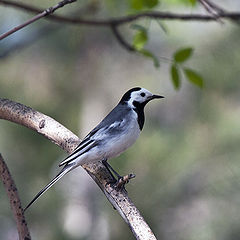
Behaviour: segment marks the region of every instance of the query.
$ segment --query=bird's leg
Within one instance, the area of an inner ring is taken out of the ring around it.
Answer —
[[[109,184],[113,184],[113,187],[117,189],[115,190],[120,190],[120,191],[124,190],[126,191],[125,187],[124,187],[126,183],[128,183],[130,179],[134,178],[136,176],[133,174],[129,174],[125,176],[122,176],[117,173],[111,166],[107,161],[107,159],[103,159],[105,160],[102,160],[103,165],[105,166],[110,174],[114,181],[115,182],[109,182]],[[115,175],[119,179],[116,180]],[[115,176],[113,174],[114,172]]]
[[[111,166],[107,161],[107,159],[103,159],[105,160],[102,160],[103,165],[104,165],[110,174],[114,181],[115,184],[120,178],[121,180],[122,176],[119,175]],[[116,175],[118,179],[117,181],[115,177]],[[113,175],[114,172],[115,176]]]
[[[106,160],[104,164],[107,169],[111,172],[113,172],[118,179],[122,178],[122,176],[117,173]]]

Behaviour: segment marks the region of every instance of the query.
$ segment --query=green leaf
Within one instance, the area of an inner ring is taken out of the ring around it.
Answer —
[[[196,5],[198,1],[199,0],[179,0],[181,1],[178,0],[177,1],[173,1],[180,4],[183,4],[187,6],[196,6]]]
[[[188,0],[192,6],[195,6],[197,4],[197,0]]]
[[[175,52],[174,56],[174,60],[179,63],[181,63],[187,60],[188,59],[189,59],[193,52],[193,48],[189,48],[191,47],[187,48],[183,48]]]
[[[171,0],[165,1],[167,0],[163,1],[166,2],[170,5],[181,6],[181,5],[184,6],[188,6],[193,7],[197,5],[198,1],[199,0]]]
[[[159,61],[155,55],[149,51],[145,49],[141,49],[139,52],[146,57],[147,57],[153,60],[154,64],[155,67],[158,68],[160,67],[160,65]]]
[[[157,6],[159,2],[159,0],[143,0],[143,3],[146,8],[153,8]]]
[[[139,31],[135,34],[135,35],[133,39],[133,45],[135,49],[139,51],[139,50],[143,49],[143,48],[147,42],[148,40],[148,38],[147,31],[143,31],[141,30]]]
[[[130,3],[131,8],[135,10],[142,10],[144,6],[143,1],[144,0],[131,0]]]
[[[130,0],[130,7],[135,10],[139,10],[148,9],[156,7],[159,3],[159,0]]]
[[[177,90],[180,88],[181,81],[180,80],[179,70],[176,64],[172,64],[171,69],[171,77],[174,88]]]
[[[189,81],[194,84],[200,87],[201,88],[203,87],[203,83],[204,83],[203,79],[198,73],[193,70],[188,68],[184,68],[184,72],[186,77],[187,77],[188,81]]]

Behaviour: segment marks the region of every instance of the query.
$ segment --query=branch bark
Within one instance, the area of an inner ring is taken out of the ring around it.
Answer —
[[[48,15],[52,14],[58,9],[66,5],[78,1],[76,0],[63,0],[57,4],[56,5],[45,10],[35,16],[24,23],[19,25],[20,26],[15,27],[12,29],[8,31],[0,36],[0,40],[1,40],[16,32],[30,24],[31,24],[36,21]]]
[[[25,35],[25,36],[14,43],[9,45],[8,47],[3,49],[0,53],[0,60],[8,57],[15,52],[21,50],[30,46],[38,41],[44,37],[50,36],[49,35],[61,30],[61,28],[57,25],[47,23],[37,29],[34,30],[32,34]],[[94,2],[90,2],[90,3],[82,7],[74,9],[74,11],[70,12],[70,15],[73,16],[92,15],[96,13],[99,8],[99,5]],[[43,12],[45,10],[43,9],[36,9],[30,6],[26,5],[26,6],[23,3],[1,0],[0,1],[5,2],[11,6],[15,7],[15,5],[18,6],[19,4],[27,9],[29,9],[34,12],[39,13]]]
[[[129,23],[144,18],[167,20],[197,21],[215,21],[221,19],[227,19],[235,21],[240,19],[240,12],[227,12],[221,9],[214,4],[208,1],[208,6],[218,10],[217,16],[212,14],[208,15],[198,14],[182,14],[167,12],[151,11],[125,16],[115,18],[103,19],[92,19],[76,18],[72,18],[56,15],[57,14],[52,15],[53,12],[52,9],[56,10],[60,7],[57,7],[61,2],[55,6],[56,7],[51,7],[45,10],[33,7],[33,6],[12,1],[0,0],[0,4],[8,5],[17,8],[21,9],[25,11],[39,14],[34,17],[26,22],[16,27],[1,35],[0,36],[0,41],[15,32],[43,17],[45,17],[50,20],[71,24],[84,25],[99,27],[110,27],[114,26],[116,31],[117,26]],[[62,2],[67,2],[62,6],[77,0],[63,0]]]
[[[31,240],[30,234],[27,225],[27,223],[24,216],[23,210],[16,186],[13,179],[12,178],[8,168],[0,153],[0,177],[3,183],[5,189],[7,193],[12,211],[16,222],[18,231],[19,239],[22,240]]]
[[[119,43],[125,48],[129,51],[134,52],[137,50],[124,39],[119,31],[117,26],[114,24],[112,24],[111,27],[113,33]]]
[[[226,13],[227,11],[220,7],[216,4],[212,2],[209,0],[198,0],[206,9],[208,12],[209,7],[217,13],[219,14],[220,13]]]
[[[79,141],[78,137],[55,120],[31,108],[7,99],[0,99],[0,119],[4,119],[24,126],[36,131],[56,144],[69,153],[78,145]],[[108,184],[107,183],[112,180],[110,175],[101,162],[94,164],[85,164],[83,167],[98,185],[114,208],[116,209],[124,220],[129,226],[137,240],[156,240],[156,238],[148,225],[134,204],[128,196],[126,191],[117,191]]]
[[[215,17],[216,21],[221,22],[219,23],[223,23],[223,21],[219,18],[219,14],[227,12],[210,1],[208,0],[198,0],[199,3],[205,8],[208,13],[214,17]]]

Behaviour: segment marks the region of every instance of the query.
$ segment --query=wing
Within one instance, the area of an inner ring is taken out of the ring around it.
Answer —
[[[64,166],[62,165],[68,164],[74,160],[88,151],[92,148],[98,145],[98,141],[96,141],[87,136],[78,146],[74,151],[73,153],[72,153],[63,160],[59,165],[60,166]]]
[[[130,109],[125,108],[127,107],[122,107],[122,105],[117,105],[96,127],[88,134],[72,153],[63,160],[59,165],[60,166],[71,163],[74,160],[80,156],[87,152],[92,148],[96,146],[101,142],[102,138],[105,135],[111,133],[111,135],[117,134],[121,129],[120,127],[123,122],[122,116],[126,116],[126,114],[130,112]]]

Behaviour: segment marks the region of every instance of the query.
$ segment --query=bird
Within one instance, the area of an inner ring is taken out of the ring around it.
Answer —
[[[41,190],[25,208],[24,212],[44,193],[66,174],[77,167],[87,163],[93,163],[101,160],[113,178],[111,171],[119,178],[121,177],[110,165],[107,160],[118,156],[132,145],[134,144],[143,128],[145,120],[144,109],[148,102],[154,99],[165,98],[162,96],[153,94],[145,88],[135,87],[126,92],[113,110],[84,138],[71,154],[66,157],[59,165],[59,167],[63,167],[57,175]]]

